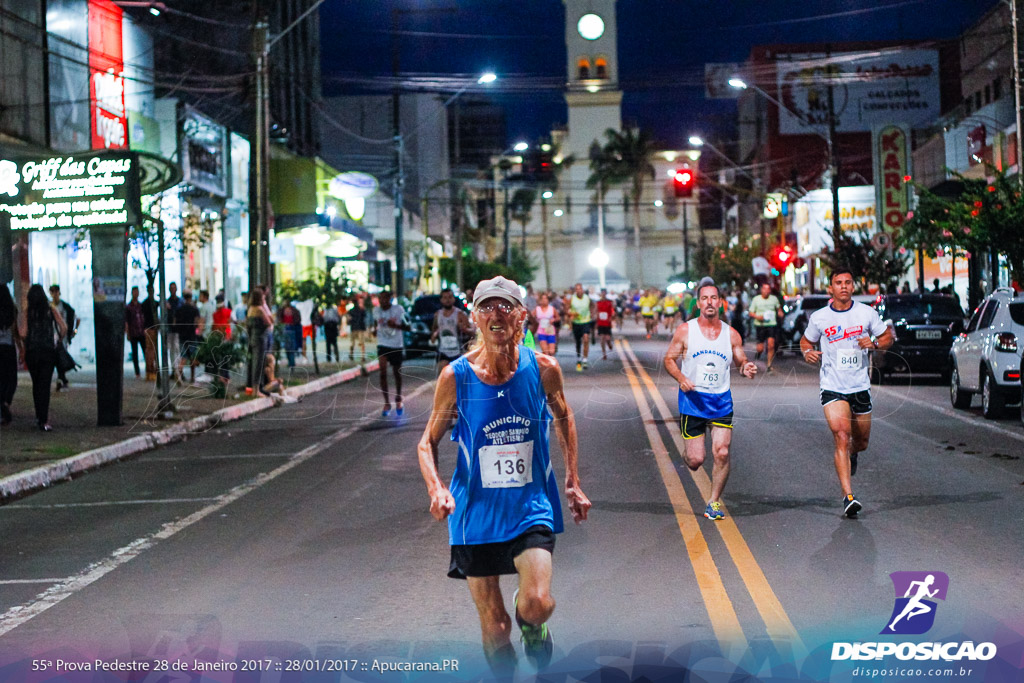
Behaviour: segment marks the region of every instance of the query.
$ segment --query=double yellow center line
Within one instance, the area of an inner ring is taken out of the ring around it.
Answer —
[[[701,528],[701,520],[690,505],[683,482],[660,433],[641,385],[646,388],[662,420],[669,424],[676,422],[665,401],[651,377],[639,362],[628,340],[616,340],[615,345],[633,392],[661,476],[667,491],[716,637],[724,653],[738,649],[747,650],[747,640]],[[712,524],[721,535],[725,546],[764,623],[767,634],[778,649],[788,648],[797,653],[806,651],[802,641],[731,516]],[[710,499],[711,481],[702,467],[690,475],[704,500]],[[668,429],[680,457],[686,451],[682,436],[674,429]]]

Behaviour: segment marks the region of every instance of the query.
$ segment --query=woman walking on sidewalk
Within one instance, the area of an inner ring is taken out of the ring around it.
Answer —
[[[250,294],[246,320],[250,358],[250,372],[248,385],[256,395],[264,395],[261,390],[263,383],[263,375],[265,360],[268,350],[267,340],[274,323],[274,318],[267,305],[262,288],[255,288]]]
[[[48,416],[50,397],[50,387],[57,359],[57,344],[67,336],[67,329],[63,318],[54,305],[49,302],[42,286],[34,283],[28,290],[27,298],[25,346],[26,350],[26,363],[32,380],[34,404],[37,424],[42,431],[52,431]]]
[[[18,357],[24,358],[24,346],[17,323],[17,311],[10,293],[6,285],[0,283],[0,425],[7,425],[12,421],[11,405],[17,384]]]

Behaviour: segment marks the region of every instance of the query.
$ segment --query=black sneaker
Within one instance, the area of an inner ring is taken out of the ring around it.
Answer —
[[[858,452],[851,452],[850,457],[850,472],[851,476],[855,475],[857,471],[858,461]]]
[[[849,494],[843,497],[842,504],[844,507],[844,514],[850,518],[855,518],[862,509],[861,503],[857,500],[853,494]]]
[[[536,626],[522,620],[516,607],[518,594],[518,590],[514,593],[513,600],[516,623],[520,630],[525,656],[537,670],[545,668],[551,662],[553,651],[553,639],[546,623]]]

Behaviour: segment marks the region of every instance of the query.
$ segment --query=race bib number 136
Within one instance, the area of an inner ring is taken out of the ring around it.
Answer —
[[[521,487],[532,482],[532,458],[533,442],[488,446],[482,446],[479,450],[481,480],[483,488],[512,488]]]

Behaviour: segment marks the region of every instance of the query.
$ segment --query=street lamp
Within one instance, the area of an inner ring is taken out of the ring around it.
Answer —
[[[828,108],[828,131],[827,135],[820,132],[800,114],[792,110],[755,84],[749,84],[741,78],[733,77],[728,80],[728,84],[733,88],[741,90],[752,89],[777,106],[793,115],[800,123],[820,137],[826,142],[829,165],[833,210],[833,233],[838,236],[841,232],[839,210],[838,165],[835,152],[835,118],[832,83],[829,83],[827,96]]]
[[[529,150],[529,143],[523,141],[519,141],[513,146],[513,150],[517,152],[523,152]]]

